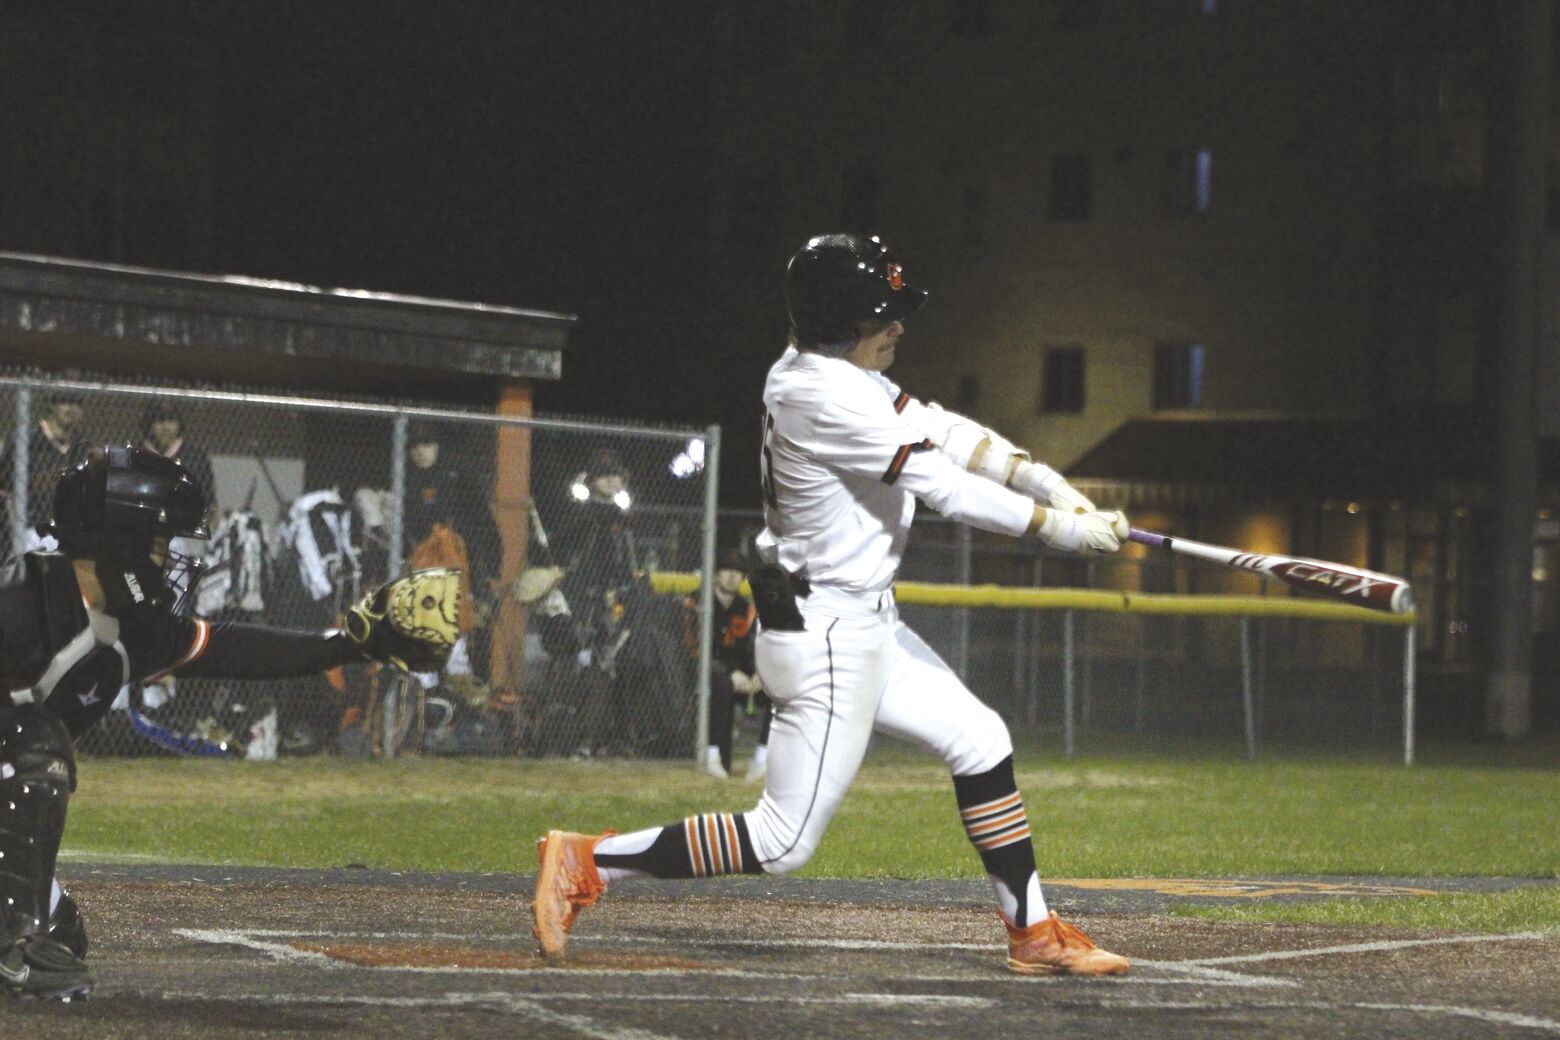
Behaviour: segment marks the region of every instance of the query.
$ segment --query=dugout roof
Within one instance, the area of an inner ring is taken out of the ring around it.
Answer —
[[[0,252],[0,346],[5,361],[52,370],[64,368],[353,391],[420,394],[445,388],[491,391],[495,380],[558,380],[575,315],[479,303],[330,288],[242,277],[177,272]]]

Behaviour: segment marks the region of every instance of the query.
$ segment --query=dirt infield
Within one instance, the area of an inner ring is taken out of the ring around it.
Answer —
[[[78,1038],[400,1037],[411,1038],[586,1037],[621,1040],[691,1037],[920,1037],[955,1040],[1055,1033],[1128,1037],[1560,1037],[1560,936],[1521,933],[1501,936],[1215,923],[1167,917],[1150,897],[1133,904],[1132,892],[1162,889],[1155,898],[1325,898],[1330,887],[1436,888],[1430,880],[1258,879],[1236,882],[1160,881],[1135,889],[1083,879],[1052,883],[1052,901],[1104,944],[1135,959],[1130,976],[1101,980],[1018,978],[1003,969],[1000,925],[976,882],[860,883],[757,879],[691,886],[648,883],[621,886],[581,919],[566,963],[543,963],[533,952],[526,909],[529,880],[519,876],[407,876],[355,871],[237,871],[192,867],[110,868],[72,864],[65,874],[88,917],[99,989],[88,1002],[69,1005],[7,1004],[4,1014],[11,1036]]]

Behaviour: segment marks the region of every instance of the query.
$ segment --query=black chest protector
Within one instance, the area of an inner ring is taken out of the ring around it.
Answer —
[[[128,655],[119,640],[119,623],[110,617],[87,611],[69,558],[57,553],[27,553],[0,564],[0,679],[10,704],[0,698],[0,707],[41,703],[65,721],[73,737],[81,734],[105,713],[130,674]]]

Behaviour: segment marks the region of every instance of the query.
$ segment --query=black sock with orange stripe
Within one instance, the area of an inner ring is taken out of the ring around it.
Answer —
[[[752,846],[743,814],[702,814],[662,828],[641,851],[614,853],[606,850],[610,847],[631,842],[635,836],[630,834],[622,839],[608,839],[598,846],[594,858],[598,870],[632,872],[664,879],[704,877],[735,873],[764,873]]]
[[[1011,754],[995,767],[983,773],[952,777],[964,827],[998,891],[1004,916],[1013,924],[1023,928],[1046,914],[1043,898],[1040,894],[1032,839],[1023,802],[1016,785],[1012,759]]]

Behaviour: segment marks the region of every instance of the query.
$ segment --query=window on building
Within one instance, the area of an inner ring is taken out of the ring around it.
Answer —
[[[978,409],[979,399],[979,377],[972,373],[964,373],[959,376],[956,387],[954,408],[962,414],[971,415]]]
[[[1204,374],[1205,350],[1203,344],[1187,343],[1160,343],[1155,345],[1153,372],[1153,409],[1160,410],[1196,408],[1201,406]]]
[[[984,187],[972,185],[965,188],[963,198],[961,238],[965,245],[982,245],[986,240],[986,231],[988,219],[988,197]]]
[[[1050,218],[1055,221],[1080,221],[1089,219],[1092,202],[1092,160],[1087,154],[1064,153],[1053,155],[1051,167]]]
[[[1059,0],[1054,26],[1065,29],[1090,27],[1098,23],[1100,12],[1100,0]]]
[[[1162,209],[1169,216],[1187,216],[1208,211],[1211,204],[1211,148],[1181,148],[1165,152],[1164,172],[1161,190]]]
[[[1043,362],[1040,407],[1041,414],[1075,414],[1083,411],[1085,400],[1085,375],[1084,352],[1082,346],[1058,346],[1047,348]]]
[[[855,169],[846,172],[843,187],[840,219],[842,230],[862,234],[871,234],[879,231],[879,200],[881,193],[881,180],[873,170]]]

